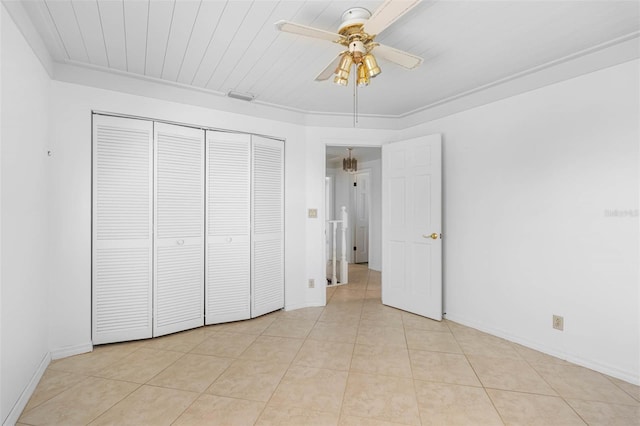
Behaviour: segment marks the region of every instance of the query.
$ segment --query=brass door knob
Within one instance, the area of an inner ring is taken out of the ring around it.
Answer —
[[[437,233],[433,233],[429,235],[423,235],[423,238],[430,238],[435,240],[438,239],[438,235]]]

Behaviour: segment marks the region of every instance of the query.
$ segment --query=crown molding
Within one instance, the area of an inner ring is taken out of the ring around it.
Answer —
[[[640,58],[640,32],[635,32],[630,34],[527,70],[482,86],[436,102],[398,117],[399,121],[398,128],[403,129],[497,101],[503,99],[613,66]]]
[[[50,77],[53,78],[54,59],[49,52],[49,49],[43,40],[38,30],[26,11],[25,7],[33,6],[31,3],[23,4],[23,2],[2,0],[2,5],[10,16],[40,62]],[[58,39],[56,34],[52,39]],[[36,13],[35,16],[41,16]]]

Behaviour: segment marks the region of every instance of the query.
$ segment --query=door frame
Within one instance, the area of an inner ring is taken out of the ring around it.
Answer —
[[[334,176],[326,176],[326,170],[325,172],[325,201],[324,205],[325,217],[325,227],[324,231],[325,241],[325,258],[329,259],[332,246],[332,234],[326,225],[327,220],[332,220],[333,215],[327,211],[335,210],[334,204],[335,192],[335,180]],[[329,261],[325,260],[325,270]]]
[[[322,149],[323,175],[322,179],[323,185],[327,176],[327,147],[338,147],[346,149],[350,147],[355,149],[370,148],[374,148],[380,150],[380,162],[382,159],[382,149],[383,143],[375,144],[371,144],[370,140],[355,139],[351,140],[339,139],[322,139]],[[330,230],[326,222],[328,216],[323,202],[320,216],[323,221],[322,227],[323,231],[322,235]],[[324,246],[325,242],[324,237],[322,240],[322,249],[323,257],[322,266],[323,274],[326,274],[326,266],[329,258],[325,252]],[[336,179],[333,180],[334,212],[336,207],[335,199],[336,189]],[[349,226],[352,226],[351,206],[349,205]],[[351,249],[347,258],[351,264],[352,249]],[[352,191],[349,191],[349,204],[352,202]],[[323,285],[326,289],[326,280],[323,280]],[[370,240],[371,230],[369,230],[369,242]],[[372,170],[368,168],[362,170]],[[371,208],[369,210],[371,216]],[[350,238],[352,238],[349,232]]]

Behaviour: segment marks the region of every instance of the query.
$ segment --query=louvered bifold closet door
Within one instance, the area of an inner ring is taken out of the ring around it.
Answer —
[[[148,121],[93,115],[92,211],[92,344],[98,344],[152,337],[152,149],[153,123]]]
[[[284,142],[257,136],[252,136],[252,293],[252,318],[284,307],[284,216],[283,212],[284,184]]]
[[[204,325],[204,130],[160,123],[154,123],[155,143],[155,219],[154,306],[154,337]]]
[[[207,131],[207,180],[206,283],[206,324],[234,321],[250,318],[250,141],[250,135],[229,133],[214,131]]]

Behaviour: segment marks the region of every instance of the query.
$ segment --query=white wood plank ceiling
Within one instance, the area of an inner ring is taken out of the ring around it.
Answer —
[[[353,87],[337,87],[329,81],[315,82],[314,77],[342,49],[338,44],[277,32],[273,23],[283,19],[332,31],[337,31],[342,12],[356,5],[374,11],[383,1],[377,0],[252,0],[31,0],[23,3],[55,61],[125,72],[224,94],[231,90],[253,94],[259,102],[310,112],[347,113],[352,110]],[[378,36],[377,41],[424,57],[425,61],[418,69],[408,71],[380,60],[383,73],[359,91],[360,113],[398,116],[553,62],[637,36],[640,28],[639,2],[635,1],[425,1]]]

